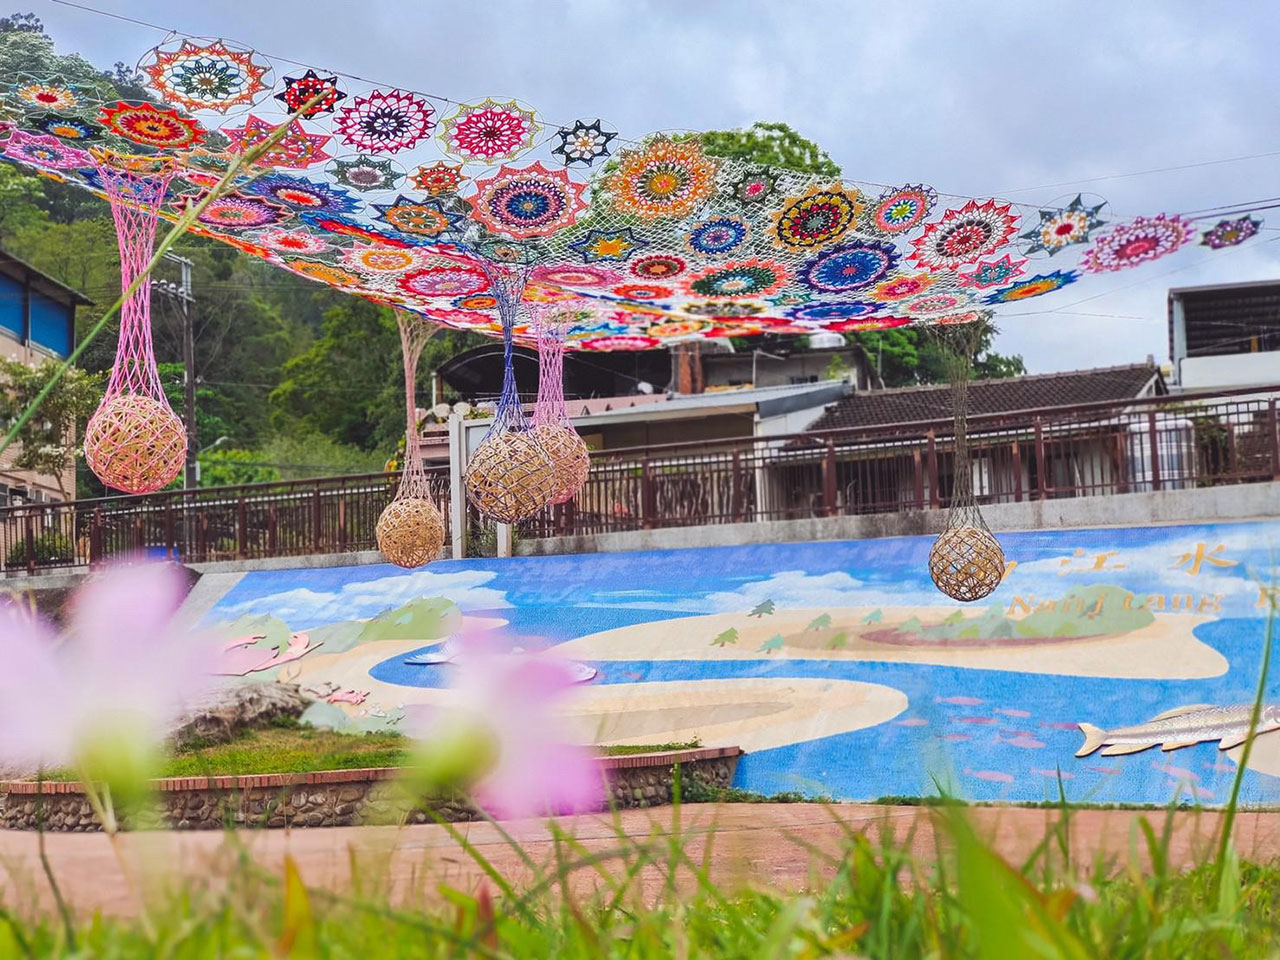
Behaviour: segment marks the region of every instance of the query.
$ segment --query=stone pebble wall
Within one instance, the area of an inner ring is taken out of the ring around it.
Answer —
[[[424,823],[434,819],[422,805],[414,803],[395,782],[396,769],[379,768],[291,775],[173,778],[157,782],[157,808],[128,826],[182,829],[221,829],[230,822],[238,826],[315,827],[407,822]],[[741,751],[736,748],[707,748],[686,751],[607,758],[603,761],[613,805],[620,808],[663,805],[671,802],[675,768],[678,763],[683,783],[695,780],[708,787],[730,786]],[[41,817],[44,829],[53,832],[93,832],[101,828],[78,784],[49,782],[39,785],[29,781],[0,782],[0,827],[17,830],[35,830]],[[463,798],[434,800],[430,810],[447,821],[479,819],[479,812]]]

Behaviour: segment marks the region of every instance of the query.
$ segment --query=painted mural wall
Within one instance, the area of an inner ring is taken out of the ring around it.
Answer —
[[[934,794],[939,783],[973,800],[1035,801],[1056,798],[1060,782],[1074,801],[1100,803],[1225,802],[1257,685],[1280,548],[1280,522],[1037,532],[1002,535],[1009,566],[1002,586],[985,602],[963,607],[938,594],[926,572],[929,538],[783,544],[573,556],[439,562],[417,572],[386,565],[247,573],[206,617],[225,637],[223,673],[252,682],[278,678],[300,683],[318,699],[307,720],[352,729],[400,726],[445,698],[459,634],[498,630],[516,651],[545,648],[572,661],[582,683],[570,717],[583,741],[644,744],[691,739],[745,748],[736,785],[761,792],[795,791],[847,800]],[[1246,803],[1280,802],[1280,669],[1277,663],[1242,791]]]

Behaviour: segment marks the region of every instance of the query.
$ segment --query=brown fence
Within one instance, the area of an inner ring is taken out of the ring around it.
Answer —
[[[955,479],[950,420],[615,450],[594,453],[589,479],[571,503],[546,509],[519,527],[518,536],[536,538],[670,527],[946,508]],[[1043,409],[969,418],[974,489],[982,503],[1004,503],[1280,480],[1280,443],[1276,401],[1258,395],[1280,392],[1280,387]],[[395,490],[396,475],[382,474],[0,508],[0,558],[9,572],[88,565],[126,552],[149,551],[189,562],[343,552],[376,548],[375,522]],[[469,509],[466,515],[473,549],[490,554],[492,529]],[[441,466],[432,473],[433,491],[448,524],[449,470]]]
[[[265,558],[376,549],[375,528],[378,517],[394,494],[399,474],[366,475],[248,485],[0,508],[0,557],[7,572],[82,567],[124,554],[149,553],[188,562]],[[448,469],[442,468],[431,472],[432,490],[448,525]]]
[[[955,477],[951,420],[940,420],[791,435],[613,450],[595,454],[588,482],[572,503],[547,510],[521,525],[520,535],[529,538],[696,525],[947,508]],[[1044,409],[969,418],[973,488],[982,504],[1189,488],[1280,479],[1280,452],[1276,401],[1258,395],[1280,389],[1270,388]]]

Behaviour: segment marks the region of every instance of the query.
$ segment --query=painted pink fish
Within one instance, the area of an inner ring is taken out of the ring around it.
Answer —
[[[1166,764],[1153,764],[1153,769],[1163,773],[1172,778],[1182,781],[1197,781],[1200,779],[1199,775],[1189,769],[1183,767],[1173,766]]]
[[[894,724],[906,727],[917,727],[927,725],[928,723],[927,719],[916,717],[894,721]]]
[[[1045,743],[1031,737],[1014,737],[1016,738],[1002,739],[998,740],[998,742],[1021,748],[1030,749],[1037,749],[1045,747]]]
[[[994,725],[996,722],[995,718],[978,716],[956,717],[957,722],[976,725]]]
[[[1028,711],[1018,709],[996,708],[994,713],[1016,718],[1029,718],[1032,714]]]
[[[1034,738],[1038,735],[1032,731],[1002,729],[998,732],[1001,736],[1012,737],[1021,737]]]
[[[1044,729],[1065,730],[1077,732],[1079,728],[1077,723],[1057,722],[1042,722],[1037,725]]]
[[[1107,775],[1117,775],[1121,773],[1121,769],[1113,767],[1095,766],[1089,766],[1084,769],[1100,774]]]
[[[946,742],[963,742],[971,739],[970,734],[953,733],[941,735],[940,739]]]
[[[982,699],[963,696],[953,696],[949,697],[935,698],[935,702],[954,705],[971,706],[981,705],[984,701]]]
[[[1059,775],[1058,771],[1054,770],[1035,768],[1031,768],[1030,772],[1034,774],[1057,779]],[[1074,779],[1074,774],[1067,772],[1062,772],[1060,777],[1064,780]]]
[[[982,770],[977,771],[968,769],[964,769],[965,774],[985,781],[1009,784],[1013,783],[1015,778],[1010,774],[998,771]]]
[[[1192,785],[1191,789],[1191,793],[1195,799],[1204,800],[1211,800],[1215,798],[1215,791]]]
[[[267,635],[248,635],[227,642],[220,653],[216,674],[224,676],[242,676],[274,668],[299,659],[320,644],[312,645],[307,633],[291,633],[284,651],[275,650],[267,653],[253,646]]]
[[[354,705],[360,705],[369,695],[369,691],[358,691],[354,689],[348,689],[333,693],[327,698],[327,702],[331,704],[346,703]]]
[[[1205,762],[1203,767],[1215,772],[1233,772],[1237,769],[1235,765],[1227,763],[1213,762]]]

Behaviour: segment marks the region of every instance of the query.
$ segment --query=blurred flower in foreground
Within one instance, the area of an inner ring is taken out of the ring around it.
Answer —
[[[170,565],[143,564],[112,568],[80,588],[70,602],[70,626],[64,637],[57,637],[47,624],[14,603],[0,607],[0,655],[5,667],[0,673],[0,765],[29,774],[40,768],[71,767],[84,780],[107,784],[115,801],[128,803],[140,796],[153,769],[159,745],[186,705],[207,690],[211,682],[211,647],[180,631],[173,619],[185,592],[182,571]]]
[[[564,814],[600,809],[604,801],[603,771],[590,748],[569,744],[555,710],[570,694],[577,681],[573,665],[542,654],[499,650],[492,635],[477,635],[460,638],[466,653],[457,660],[456,704],[437,713],[420,735],[410,786],[430,793],[451,789],[469,790],[479,804],[492,815],[507,818]]]

